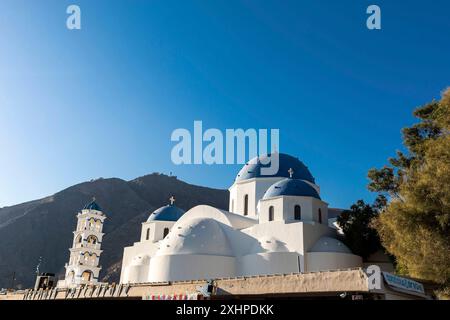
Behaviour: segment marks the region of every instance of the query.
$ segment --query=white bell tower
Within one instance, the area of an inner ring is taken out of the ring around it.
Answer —
[[[59,282],[57,286],[70,287],[74,287],[83,284],[98,284],[98,278],[101,268],[99,265],[99,259],[102,252],[101,248],[102,238],[104,234],[102,232],[104,220],[107,218],[103,213],[99,205],[96,203],[94,198],[91,202],[84,207],[77,215],[78,220],[76,229],[74,232],[73,247],[69,249],[70,253],[70,257],[69,261],[65,266],[66,269],[65,280]]]

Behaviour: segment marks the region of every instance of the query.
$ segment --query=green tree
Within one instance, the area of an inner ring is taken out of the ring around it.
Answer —
[[[448,288],[450,276],[450,88],[444,92],[440,101],[434,101],[415,110],[414,114],[420,121],[416,124],[403,130],[403,140],[407,153],[397,152],[397,157],[389,159],[390,165],[380,169],[371,169],[368,174],[370,181],[368,187],[371,191],[389,195],[390,201],[375,219],[373,224],[379,234],[382,244],[396,259],[398,271],[409,276],[437,282]]]
[[[378,215],[380,206],[384,206],[385,202],[385,197],[382,196],[377,198],[376,202],[372,206],[366,203],[362,200],[357,201],[349,210],[343,211],[337,219],[338,224],[344,233],[344,243],[351,249],[353,253],[358,255],[366,259],[373,253],[381,249],[380,239],[376,230],[371,225],[373,221]]]

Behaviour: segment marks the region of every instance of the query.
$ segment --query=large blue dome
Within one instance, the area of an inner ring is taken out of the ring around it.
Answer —
[[[149,217],[147,221],[147,222],[154,221],[176,221],[186,212],[174,205],[167,205],[165,206],[160,208],[153,212]]]
[[[320,200],[320,196],[316,190],[316,189],[306,182],[301,180],[295,179],[291,179],[287,178],[272,185],[265,193],[263,199],[267,199],[272,197],[283,196],[299,196],[312,197],[316,198]]]
[[[270,162],[268,165],[260,163],[265,161],[268,157],[267,155],[261,156],[253,159],[246,164],[244,166],[239,172],[236,178],[236,181],[241,181],[253,178],[264,177],[290,177],[289,170],[293,168],[293,177],[291,178],[305,180],[315,184],[314,178],[308,169],[299,159],[283,153],[279,153],[279,169],[277,173],[273,175],[269,176],[261,175],[261,168],[270,167]]]

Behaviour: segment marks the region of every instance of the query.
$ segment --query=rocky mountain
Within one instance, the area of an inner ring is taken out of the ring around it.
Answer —
[[[170,176],[155,173],[129,181],[115,178],[107,179],[99,179],[75,185],[46,198],[0,209],[0,287],[11,287],[14,271],[15,275],[14,287],[19,288],[28,288],[34,284],[36,267],[41,256],[40,272],[53,272],[62,278],[64,274],[64,264],[68,261],[69,251],[73,238],[73,231],[76,225],[76,215],[84,205],[94,197],[107,216],[104,227],[103,251],[100,262],[103,268],[99,278],[112,282],[119,280],[123,248],[139,240],[141,223],[146,220],[150,212],[168,203],[168,199],[172,194],[177,198],[177,206],[186,210],[200,204],[207,204],[220,208],[228,208],[228,191],[213,189],[189,184]]]

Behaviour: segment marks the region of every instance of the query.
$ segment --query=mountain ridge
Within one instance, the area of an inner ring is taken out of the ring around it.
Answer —
[[[132,244],[140,238],[141,223],[145,221],[149,213],[162,206],[167,204],[170,196],[174,195],[177,200],[176,205],[186,210],[200,204],[207,204],[223,209],[228,208],[228,191],[189,184],[175,177],[157,173],[152,173],[128,181],[118,178],[101,178],[76,184],[60,191],[53,195],[0,209],[0,287],[11,287],[13,273],[16,273],[15,288],[30,288],[34,283],[36,266],[41,256],[43,261],[40,268],[40,272],[55,272],[59,278],[64,275],[64,265],[69,259],[69,248],[72,244],[74,230],[76,225],[76,215],[94,196],[107,217],[104,227],[105,234],[102,246],[103,252],[99,262],[102,267],[100,278],[111,282],[118,281],[120,273],[120,263],[124,247]]]

